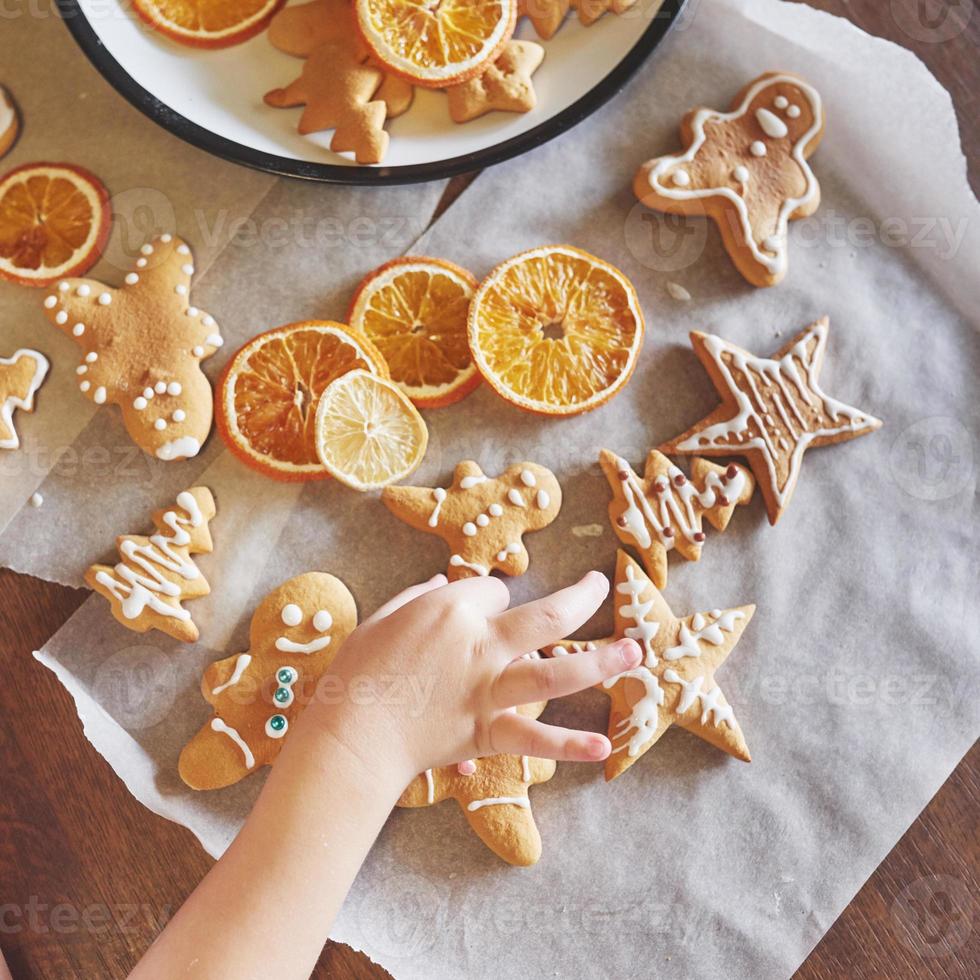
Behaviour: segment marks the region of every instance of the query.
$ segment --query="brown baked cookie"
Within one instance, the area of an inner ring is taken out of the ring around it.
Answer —
[[[538,861],[542,852],[541,838],[532,814],[528,792],[530,786],[550,780],[556,769],[555,761],[525,756],[495,755],[425,771],[411,782],[398,801],[397,806],[411,808],[436,804],[451,797],[457,801],[467,821],[487,847],[509,864],[529,867]],[[537,719],[547,702],[519,707],[519,713]]]
[[[638,550],[647,573],[659,590],[667,586],[668,552],[675,549],[687,561],[699,561],[705,536],[702,527],[705,518],[719,531],[725,530],[737,505],[747,503],[754,492],[755,480],[745,467],[733,463],[723,467],[698,457],[693,462],[691,476],[687,476],[657,449],[649,451],[643,478],[638,477],[626,461],[614,453],[604,449],[600,453],[599,461],[613,494],[609,507],[609,517],[615,533],[621,542]]]
[[[524,533],[546,527],[558,516],[562,497],[560,485],[551,471],[537,464],[526,462],[513,465],[497,478],[487,477],[475,461],[464,461],[457,465],[450,488],[393,486],[385,488],[381,499],[393,514],[416,529],[443,537],[451,551],[447,573],[448,580],[487,575],[494,569],[508,575],[521,575],[528,569],[529,557],[522,539]]]
[[[193,457],[199,452],[210,431],[213,413],[213,398],[210,384],[200,364],[224,343],[213,316],[189,304],[194,259],[187,244],[169,233],[141,247],[141,255],[119,289],[88,279],[62,279],[42,304],[50,321],[78,344],[83,356],[76,372],[80,391],[95,404],[118,404],[127,430],[136,445],[149,454],[166,461]]]
[[[18,449],[20,442],[13,421],[13,410],[20,409],[29,412],[34,411],[34,396],[46,377],[50,364],[43,354],[29,349],[20,349],[9,358],[0,357],[0,449]]]
[[[528,16],[540,38],[550,39],[562,24],[570,8],[576,8],[579,13],[579,19],[583,26],[590,26],[606,12],[610,11],[618,15],[632,7],[637,0],[518,0],[518,16]]]
[[[18,137],[20,130],[19,114],[10,93],[4,86],[0,84],[0,157],[4,156],[12,148]]]
[[[634,194],[647,206],[664,212],[694,216],[707,215],[716,222],[726,248],[743,277],[756,286],[776,285],[786,275],[788,222],[813,214],[820,204],[820,186],[807,161],[821,140],[826,120],[819,92],[801,78],[790,73],[768,72],[750,83],[737,95],[729,112],[700,108],[687,113],[681,125],[682,153],[655,158],[642,164],[634,179]]]
[[[675,617],[663,596],[644,573],[640,566],[622,550],[618,552],[614,589],[614,633],[609,637],[593,641],[567,640],[541,650],[547,656],[561,656],[587,650],[627,637],[636,640],[645,655],[641,664],[597,685],[612,699],[607,733],[614,749],[605,764],[605,779],[612,780],[632,766],[675,722],[729,754],[747,762],[751,759],[740,726],[713,675],[736,645],[756,609],[754,604]]]
[[[249,651],[210,664],[202,676],[201,689],[205,700],[215,708],[215,716],[191,739],[180,754],[179,772],[186,785],[199,790],[226,787],[276,760],[291,726],[315,694],[316,685],[357,623],[356,605],[347,587],[333,575],[311,571],[289,580],[265,597],[251,619]]]
[[[757,479],[765,501],[770,523],[774,525],[787,507],[797,482],[805,449],[851,440],[877,430],[883,423],[871,415],[839,402],[824,393],[818,383],[829,331],[827,316],[800,332],[770,358],[756,356],[717,336],[696,332],[691,333],[692,345],[722,399],[722,404],[693,427],[660,447],[664,453],[717,456],[739,455],[746,457]]]
[[[120,562],[113,567],[97,564],[87,570],[84,577],[86,584],[109,601],[115,619],[128,629],[142,633],[155,628],[182,642],[195,642],[200,634],[188,611],[183,608],[182,601],[208,595],[211,588],[190,555],[210,553],[213,549],[209,525],[216,512],[213,496],[207,487],[195,487],[177,495],[175,507],[156,511],[152,518],[157,532],[150,536],[124,535],[116,539]]]
[[[305,61],[300,76],[285,88],[269,91],[264,98],[266,104],[276,108],[305,106],[297,129],[303,135],[330,129],[335,130],[329,147],[335,152],[353,151],[358,163],[380,163],[387,148],[389,137],[383,127],[386,116],[386,105],[382,100],[371,100],[383,80],[381,71],[364,62],[350,44],[327,43],[316,48]]]
[[[493,110],[524,113],[533,109],[537,101],[531,77],[544,59],[544,49],[534,42],[511,40],[487,70],[474,78],[446,89],[450,115],[454,122],[464,123]]]

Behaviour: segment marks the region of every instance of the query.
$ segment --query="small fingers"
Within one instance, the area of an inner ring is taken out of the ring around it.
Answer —
[[[491,576],[474,576],[452,582],[447,586],[446,595],[456,599],[463,600],[473,609],[489,619],[498,615],[508,608],[510,600],[510,592],[501,579]]]
[[[408,587],[385,602],[368,618],[364,622],[375,622],[390,615],[400,608],[414,599],[446,584],[447,580],[444,574],[440,573],[424,582]]]
[[[639,664],[643,653],[633,639],[622,639],[572,656],[546,659],[517,659],[508,664],[497,678],[492,691],[497,708],[505,708],[563,697],[599,683]]]
[[[506,712],[499,715],[492,723],[490,730],[493,753],[521,755],[567,761],[597,762],[605,759],[611,751],[610,742],[604,735],[547,725],[514,712]]]
[[[498,616],[493,625],[498,643],[507,655],[512,658],[565,638],[592,616],[608,593],[609,583],[605,576],[592,570],[575,584],[550,595],[507,611]]]

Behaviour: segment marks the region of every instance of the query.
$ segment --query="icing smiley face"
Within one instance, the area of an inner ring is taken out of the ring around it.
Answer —
[[[711,216],[718,225],[724,244],[740,272],[754,285],[765,286],[779,282],[787,272],[787,222],[812,214],[820,204],[820,187],[807,161],[824,134],[824,113],[819,92],[801,78],[788,73],[766,73],[743,88],[727,113],[701,107],[687,114],[680,129],[686,151],[657,158],[643,164],[634,178],[634,192],[645,205],[668,213]]]
[[[353,597],[341,581],[326,573],[310,572],[290,580],[266,596],[253,615],[250,631],[250,650],[214,663],[205,671],[201,687],[205,699],[215,707],[215,715],[182,750],[179,767],[182,779],[194,789],[216,788],[232,784],[262,766],[272,764],[297,717],[313,695],[318,681],[358,621]]]

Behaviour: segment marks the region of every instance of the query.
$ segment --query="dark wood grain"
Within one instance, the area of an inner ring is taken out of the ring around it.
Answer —
[[[0,719],[0,946],[15,980],[123,977],[211,864],[191,833],[151,814],[135,801],[84,737],[72,700],[53,676],[30,657],[74,612],[86,594],[0,570]],[[980,910],[977,906],[980,749],[975,747],[834,924],[798,972],[800,980],[924,977],[971,978],[980,975]],[[980,188],[980,11],[972,0],[810,0],[812,5],[851,19],[864,29],[915,50],[954,97],[974,189]],[[314,975],[349,980],[376,980],[389,975],[362,955],[333,942],[326,947]],[[452,180],[440,208],[464,191],[473,176]],[[951,33],[949,18],[958,16],[967,26]]]

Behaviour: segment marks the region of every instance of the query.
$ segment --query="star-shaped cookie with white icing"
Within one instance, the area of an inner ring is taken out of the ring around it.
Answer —
[[[381,499],[393,514],[416,529],[442,537],[451,549],[447,577],[452,581],[460,578],[489,575],[493,569],[514,576],[524,574],[530,559],[523,542],[523,533],[544,528],[557,517],[562,501],[561,488],[552,471],[530,461],[513,465],[497,478],[488,477],[475,461],[463,461],[457,465],[450,488],[394,486],[385,488]]]
[[[739,455],[746,457],[757,479],[765,501],[770,523],[775,524],[787,507],[799,477],[804,450],[841,442],[871,433],[883,424],[875,417],[825,395],[818,382],[828,338],[829,320],[825,316],[799,333],[770,358],[758,357],[719,337],[692,331],[691,343],[722,399],[721,405],[694,426],[659,448],[670,454]]]
[[[709,215],[717,223],[725,247],[741,274],[755,286],[776,285],[786,274],[788,222],[814,214],[820,203],[820,186],[807,160],[822,139],[826,117],[817,89],[794,74],[771,71],[752,81],[737,95],[729,113],[700,107],[688,113],[681,123],[682,152],[649,160],[640,167],[634,179],[634,193],[643,204],[662,212],[693,216]]]
[[[590,649],[628,636],[640,645],[644,657],[640,665],[606,680],[598,687],[611,697],[608,735],[614,749],[604,765],[607,782],[622,774],[653,746],[672,724],[677,724],[738,759],[751,761],[740,726],[715,677],[715,672],[733,650],[755,611],[754,604],[675,617],[662,595],[634,560],[619,550],[614,585],[614,633],[609,637],[594,641],[568,640],[544,649],[545,655],[558,656]]]
[[[49,320],[77,343],[83,355],[76,372],[80,391],[94,403],[119,405],[125,426],[134,443],[149,454],[166,461],[193,457],[199,452],[210,431],[213,413],[212,387],[199,365],[224,343],[213,316],[189,304],[194,261],[188,245],[169,233],[141,246],[141,253],[121,288],[112,288],[92,279],[62,279],[42,303]]]

